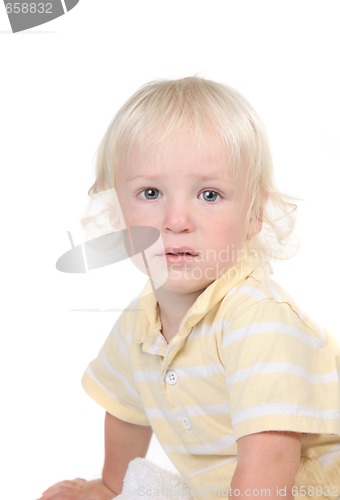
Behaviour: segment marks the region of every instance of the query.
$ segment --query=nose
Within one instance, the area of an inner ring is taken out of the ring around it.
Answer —
[[[164,209],[163,231],[168,232],[173,232],[177,233],[186,232],[190,232],[194,229],[193,214],[188,202],[177,199],[172,202],[167,203]]]

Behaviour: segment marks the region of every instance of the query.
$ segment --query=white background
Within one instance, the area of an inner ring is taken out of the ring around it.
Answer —
[[[275,265],[276,277],[311,315],[340,338],[338,315],[339,150],[340,82],[339,62],[340,40],[339,20],[340,6],[338,0],[80,0],[79,4],[65,16],[27,32],[11,34],[4,7],[0,5],[0,58],[1,276],[1,413],[0,440],[1,468],[0,497],[9,500],[35,500],[48,485],[61,479],[79,476],[93,478],[100,474],[102,462],[103,411],[85,395],[79,383],[85,366],[96,354],[119,312],[75,312],[70,309],[92,307],[122,309],[135,291],[131,276],[127,281],[123,271],[113,266],[107,273],[82,276],[61,274],[55,268],[56,259],[70,247],[66,231],[77,231],[88,189],[93,181],[93,159],[99,141],[116,110],[142,83],[156,78],[179,77],[196,74],[228,83],[242,92],[258,111],[267,127],[275,160],[277,181],[282,190],[301,198],[298,229],[301,245],[298,256],[290,261]],[[149,457],[166,466],[167,462],[154,442]]]

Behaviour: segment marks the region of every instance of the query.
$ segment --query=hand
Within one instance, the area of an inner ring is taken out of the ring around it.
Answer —
[[[118,495],[109,490],[101,480],[88,481],[78,478],[72,481],[67,480],[58,483],[47,489],[39,500],[111,500]]]

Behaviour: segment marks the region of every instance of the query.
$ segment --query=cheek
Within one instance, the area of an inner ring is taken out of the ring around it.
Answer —
[[[246,239],[248,233],[247,228],[245,222],[245,218],[239,213],[236,217],[222,217],[217,220],[214,220],[207,228],[206,234],[211,235],[211,241],[215,240],[217,242],[222,246],[226,244],[234,244],[238,246],[242,246]]]
[[[152,226],[152,227],[156,226],[155,214],[150,213],[148,210],[144,210],[139,206],[134,206],[134,204],[125,203],[121,203],[121,207],[126,225],[129,226]]]
[[[135,218],[136,220],[138,220],[138,211],[134,209],[130,202],[128,201],[128,197],[126,193],[118,186],[116,188],[117,195],[119,202],[120,208],[122,212],[125,223],[128,226],[135,225],[139,225],[135,222]],[[137,219],[136,218],[136,214],[137,215]]]

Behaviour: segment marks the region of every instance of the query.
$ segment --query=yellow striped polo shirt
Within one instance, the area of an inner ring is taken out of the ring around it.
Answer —
[[[296,498],[340,498],[340,350],[335,340],[300,311],[288,295],[273,281],[267,268],[251,255],[246,255],[227,272],[204,290],[182,320],[178,333],[168,344],[162,335],[156,298],[149,284],[150,293],[144,293],[123,312],[96,358],[88,367],[83,378],[83,386],[90,396],[110,413],[125,421],[152,427],[163,448],[178,470],[187,480],[196,498],[226,497],[222,492],[229,487],[237,460],[236,440],[242,436],[263,431],[294,431],[302,433],[301,465],[295,482],[301,490],[296,492]]]

